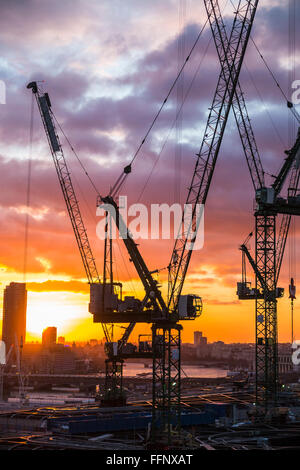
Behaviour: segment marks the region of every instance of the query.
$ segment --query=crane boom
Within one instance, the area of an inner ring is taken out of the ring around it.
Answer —
[[[288,175],[289,171],[290,171],[294,163],[294,168],[299,166],[299,162],[300,156],[299,154],[300,150],[300,131],[299,129],[295,143],[292,148],[288,151],[286,151],[287,157],[284,162],[272,186],[277,196],[280,192]],[[290,180],[290,190],[297,189],[295,185],[295,180],[292,178],[296,178],[296,174],[293,174]]]
[[[244,298],[255,298],[256,350],[255,359],[256,367],[256,405],[266,412],[271,407],[277,405],[278,391],[278,334],[277,311],[277,298],[283,296],[283,289],[277,287],[280,270],[285,249],[292,214],[300,215],[300,206],[297,192],[299,181],[299,161],[300,133],[298,133],[296,141],[292,148],[286,152],[287,156],[272,186],[268,188],[264,187],[256,189],[255,234],[255,262],[249,258],[246,250],[242,248],[254,270],[256,275],[256,286],[254,294]],[[287,199],[279,196],[290,171],[291,173]],[[279,213],[283,214],[278,238],[276,242],[276,218]],[[262,296],[257,293],[263,292]]]
[[[276,264],[276,281],[278,281],[283,258],[287,239],[291,221],[291,214],[284,214],[282,218],[280,228],[276,250],[277,255]],[[288,189],[288,197],[295,197],[298,190],[300,177],[300,165],[299,158],[296,157],[299,151],[299,139],[297,138],[298,145],[293,147],[294,151],[294,161],[293,161]]]
[[[36,82],[30,82],[27,86],[35,95],[38,106],[48,141],[53,159],[64,198],[82,260],[89,284],[101,282],[97,269],[95,261],[88,238],[87,233],[82,217],[78,201],[75,193],[70,174],[58,136],[51,107],[50,99],[48,93],[41,93]]]
[[[31,82],[27,85],[27,89],[31,89],[35,96],[49,145],[59,181],[67,208],[81,257],[89,284],[100,283],[100,279],[84,223],[82,217],[79,205],[72,182],[71,177],[64,155],[55,126],[53,113],[51,109],[51,103],[48,93],[41,93],[36,82]],[[103,331],[107,342],[111,341],[110,335],[106,324],[102,324]]]
[[[134,241],[121,215],[117,204],[111,196],[100,198],[100,208],[102,203],[102,208],[108,211],[111,211],[111,214],[114,219],[120,235],[123,240],[130,257],[143,284],[147,296],[157,310],[164,316],[166,316],[167,308],[160,291],[147,266],[138,249],[137,245]]]
[[[240,248],[242,252],[246,255],[251,266],[255,274],[258,278],[260,282],[264,289],[266,289],[265,282],[262,275],[261,274],[257,268],[256,264],[249,251],[246,245],[244,244],[242,244]]]
[[[176,311],[187,271],[196,237],[190,234],[196,234],[198,229],[197,204],[205,204],[213,175],[228,118],[247,45],[259,0],[251,1],[244,1],[240,0],[235,15],[229,42],[230,53],[221,50],[221,69],[216,90],[210,110],[203,139],[196,163],[186,203],[188,207],[192,207],[191,223],[189,224],[188,229],[184,228],[182,237],[179,235],[175,243],[169,267],[169,282],[168,303],[169,311]],[[216,0],[210,5],[206,5],[208,15],[212,30],[218,28],[217,23],[213,16],[212,6],[218,4]],[[229,56],[227,61],[226,54]]]

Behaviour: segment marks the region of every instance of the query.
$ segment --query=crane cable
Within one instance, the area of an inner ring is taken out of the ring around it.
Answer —
[[[293,104],[288,98],[282,87],[276,77],[274,73],[271,69],[265,58],[260,51],[257,45],[252,36],[253,35],[250,35],[250,39],[263,62],[270,74],[274,82],[280,91],[285,100],[288,107],[299,124],[300,124],[300,116],[296,109],[295,109]],[[234,8],[234,6],[233,1],[231,0],[230,1],[231,3]],[[291,14],[290,12],[290,22],[291,20]],[[295,21],[295,16],[294,19]]]
[[[289,288],[291,308],[291,344],[293,344],[295,338],[294,335],[294,303],[296,291],[295,283],[297,274],[296,272],[297,264],[296,225],[296,216],[291,216],[290,224],[289,243],[289,273],[290,283]],[[295,79],[296,61],[295,51],[296,49],[296,0],[291,0],[289,4],[289,83],[293,83]],[[294,120],[289,119],[288,124],[288,139],[290,145],[294,141],[296,132],[295,124]]]
[[[300,116],[296,109],[295,109],[293,104],[288,98],[286,94],[283,90],[281,86],[276,78],[274,73],[259,50],[258,47],[252,37],[250,37],[250,38],[267,69],[269,72],[276,85],[280,91],[286,102],[288,107],[299,124],[300,124]]]
[[[114,196],[120,189],[131,170],[131,166],[139,153],[146,140],[166,103],[170,95],[184,70],[184,69],[200,38],[208,22],[208,17],[199,33],[189,53],[179,71],[167,94],[145,135],[131,160],[130,164],[126,166],[110,191],[110,195]],[[275,76],[263,55],[262,54],[259,49],[253,38],[250,36],[252,42],[275,83],[285,100],[289,108],[296,119],[300,124],[300,117],[297,111],[289,100]],[[101,194],[85,167],[57,119],[52,109],[51,111],[54,119],[65,138],[71,150],[75,156],[91,184],[97,195]],[[182,105],[176,118],[178,117],[182,108]],[[172,126],[176,123],[176,120],[175,120]]]
[[[64,131],[61,125],[57,119],[53,111],[51,110],[52,115],[59,128],[67,142],[71,150],[75,156],[84,172],[91,184],[98,196],[100,194],[98,189],[97,189],[96,185],[89,174],[81,160],[78,155],[67,136]]]
[[[209,20],[208,18],[207,18],[197,37],[192,46],[188,55],[182,65],[166,96],[161,105],[159,109],[153,119],[145,135],[133,156],[129,164],[125,166],[122,173],[117,179],[115,183],[111,189],[109,195],[114,197],[124,183],[128,175],[131,171],[132,164],[138,155],[141,149],[150,133],[169,98],[172,92],[180,78],[184,70],[186,65],[190,58]],[[97,195],[101,195],[96,185],[89,174],[81,160],[67,136],[52,109],[51,112],[56,123],[66,140],[71,150],[75,156],[84,172],[91,184],[97,194]],[[182,109],[181,105],[177,118]],[[174,124],[176,123],[176,119]]]
[[[185,66],[191,55],[202,33],[206,26],[208,19],[207,19],[199,34],[194,43],[190,52],[178,73],[166,97],[157,113],[152,122],[144,138],[135,153],[129,165],[124,168],[123,173],[119,177],[112,188],[111,187],[110,195],[115,196],[116,194],[124,183],[128,175],[131,171],[131,166],[145,142],[145,141],[153,127],[163,108],[172,91],[179,79],[184,70]],[[260,51],[254,39],[250,35],[250,38],[256,50],[270,74],[274,82],[280,91],[285,100],[288,107],[291,111],[294,117],[300,125],[300,116],[293,104],[288,98],[282,87],[276,77],[274,73],[263,55]],[[174,122],[171,129],[176,122],[181,112],[182,106],[181,106]],[[156,166],[157,161],[155,161],[154,166]],[[276,127],[275,129],[276,133],[278,134]],[[161,150],[162,152],[165,142]],[[281,140],[280,134],[278,135],[280,139]],[[234,6],[233,2],[230,3]],[[272,122],[273,126],[274,126],[273,120]],[[143,193],[145,186],[142,191]],[[147,179],[146,186],[148,182]],[[151,174],[153,169],[152,167]]]
[[[276,78],[274,73],[271,69],[266,60],[260,51],[257,45],[252,37],[250,35],[250,38],[253,44],[262,60],[270,74],[273,80],[280,91],[286,102],[288,107],[300,125],[300,116],[296,109],[295,109],[293,104],[288,98],[286,94],[280,84]]]
[[[181,171],[182,155],[182,144],[183,122],[183,110],[181,104],[184,98],[185,75],[183,70],[180,78],[177,83],[176,90],[176,113],[179,117],[176,121],[176,142],[174,160],[174,177],[173,181],[174,189],[174,201],[180,202]],[[182,64],[186,53],[185,22],[186,24],[186,0],[179,0],[178,23],[178,34],[177,57],[177,71],[179,72],[181,64]]]
[[[199,33],[189,53],[180,69],[167,94],[155,116],[152,121],[145,135],[133,156],[129,165],[126,166],[114,185],[111,189],[109,194],[113,196],[120,189],[124,182],[127,176],[131,171],[131,166],[134,161],[139,153],[141,149],[152,129],[174,88],[179,79],[197,44],[208,22],[208,18],[204,24]],[[52,115],[58,127],[63,135],[71,150],[75,156],[84,172],[91,184],[97,194],[100,195],[100,192],[88,172],[76,151],[67,136],[52,109],[51,111]],[[183,108],[181,106],[180,110]]]
[[[25,223],[24,246],[23,271],[23,278],[24,284],[26,281],[27,270],[28,254],[28,245],[29,223],[29,213],[31,194],[31,190],[32,158],[33,136],[34,110],[34,96],[33,93],[31,99],[30,114],[30,118],[29,141],[29,150],[28,161],[27,174],[26,197],[26,204]]]
[[[196,79],[205,57],[207,53],[212,40],[212,35],[211,35],[203,55],[195,71],[188,88],[185,94],[179,109],[178,110],[175,117],[172,122],[168,132],[162,144],[159,152],[154,162],[150,172],[137,200],[139,202],[153,174],[153,172],[168,141],[173,130],[177,120],[184,105],[188,97]]]
[[[117,179],[115,183],[111,189],[109,195],[114,197],[120,189],[124,183],[127,177],[131,172],[131,167],[139,153],[162,111],[168,100],[175,86],[179,80],[183,72],[185,67],[191,56],[205,28],[208,22],[208,17],[192,46],[189,53],[181,67],[166,96],[157,112],[152,121],[145,135],[133,156],[129,164],[124,167],[123,171]]]

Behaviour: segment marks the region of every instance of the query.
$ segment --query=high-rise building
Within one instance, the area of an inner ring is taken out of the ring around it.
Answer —
[[[59,336],[57,340],[58,345],[59,344],[63,344],[64,346],[65,342],[65,337],[63,336]]]
[[[26,331],[26,321],[27,299],[26,283],[18,283],[12,282],[4,289],[3,310],[2,339],[6,345],[6,350],[8,351],[11,345],[15,343],[16,336],[19,346],[25,343]]]
[[[203,336],[202,332],[198,331],[195,331],[194,334],[194,345],[197,346],[202,346],[207,344],[207,338]]]
[[[195,346],[200,344],[202,336],[202,332],[198,331],[194,331],[194,344]]]
[[[57,328],[55,327],[49,327],[42,331],[42,345],[45,347],[50,347],[55,345],[56,344],[57,334]]]

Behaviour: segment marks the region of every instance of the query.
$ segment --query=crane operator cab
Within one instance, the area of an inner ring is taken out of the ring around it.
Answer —
[[[247,300],[264,299],[266,295],[265,295],[264,291],[254,287],[253,288],[250,281],[243,281],[237,283],[237,292],[238,298],[241,300]],[[271,291],[275,294],[275,298],[282,298],[284,295],[284,288],[278,287],[276,287],[275,291]]]
[[[122,299],[122,283],[113,283],[113,286],[109,283],[104,284],[100,283],[94,283],[90,285],[90,294],[89,311],[93,316],[93,321],[96,323],[128,323],[132,321],[139,322],[152,322],[155,317],[156,313],[151,302],[146,302],[144,303],[139,299],[132,296],[126,296]]]
[[[272,206],[275,202],[275,193],[274,189],[270,187],[270,188],[263,187],[256,190],[256,194],[255,198],[257,205],[257,209],[259,209],[261,205],[262,206]]]
[[[118,305],[118,297],[114,290],[110,284],[102,284],[90,284],[90,297],[89,310],[92,314],[98,311],[106,311],[111,312],[117,309]]]
[[[179,319],[193,319],[200,316],[202,314],[203,306],[202,302],[202,298],[196,295],[190,294],[188,295],[181,295],[179,299],[178,306],[178,311]]]

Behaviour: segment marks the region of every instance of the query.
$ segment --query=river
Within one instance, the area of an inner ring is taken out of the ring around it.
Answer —
[[[220,368],[212,367],[203,367],[196,365],[182,365],[182,377],[199,378],[217,378],[226,377],[228,370]],[[148,367],[144,367],[144,363],[131,363],[127,362],[123,369],[123,373],[124,377],[134,377],[138,374],[147,374],[150,378],[152,375],[152,370],[151,363]]]

